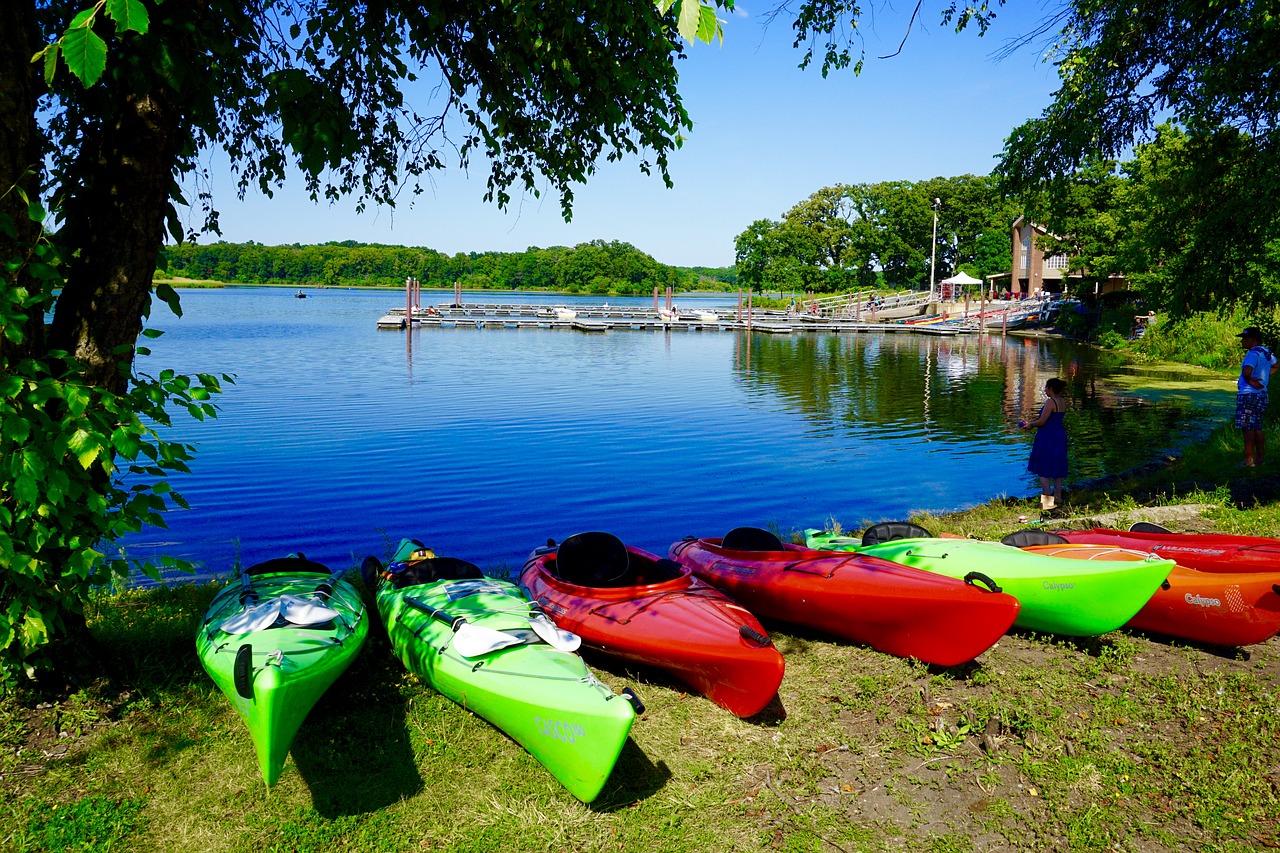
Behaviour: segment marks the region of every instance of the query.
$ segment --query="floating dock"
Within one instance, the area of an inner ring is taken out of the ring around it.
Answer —
[[[410,313],[404,308],[394,308],[376,322],[379,329],[405,329],[407,316],[413,326],[448,328],[536,328],[572,330],[594,333],[616,330],[661,331],[734,331],[745,330],[774,335],[786,335],[798,332],[865,332],[908,333],[944,336],[978,332],[977,328],[956,323],[895,321],[878,322],[790,313],[776,310],[755,310],[749,314],[734,309],[658,310],[637,306],[615,307],[606,305],[565,307],[518,304],[465,303],[446,306],[414,307]]]

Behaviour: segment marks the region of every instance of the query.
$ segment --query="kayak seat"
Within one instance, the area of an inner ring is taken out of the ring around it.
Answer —
[[[686,572],[678,562],[665,558],[660,558],[653,561],[643,561],[637,560],[631,563],[626,585],[648,585],[668,582],[680,577]]]
[[[870,526],[863,532],[862,541],[862,546],[870,546],[908,538],[932,538],[932,534],[924,528],[909,522],[885,522]]]
[[[1129,528],[1129,532],[1142,533],[1149,533],[1166,534],[1174,532],[1160,525],[1151,522],[1139,521],[1132,524]]]
[[[556,571],[562,580],[579,586],[598,587],[625,586],[630,584],[630,564],[629,553],[620,539],[609,533],[596,531],[580,533],[570,536],[559,545],[556,558]]]
[[[331,570],[322,564],[305,558],[293,556],[273,559],[251,566],[243,570],[244,574],[252,576],[261,574],[282,573],[296,574],[298,573],[332,575]]]
[[[482,571],[472,563],[454,557],[434,557],[408,563],[405,568],[391,576],[391,582],[394,589],[448,580],[479,579],[484,577]]]
[[[1019,548],[1046,545],[1068,544],[1068,540],[1060,535],[1040,530],[1021,530],[1007,535],[1001,539],[1002,544]]]
[[[783,544],[777,536],[768,530],[752,527],[741,527],[733,529],[726,534],[721,543],[722,547],[729,550],[750,551],[780,551],[785,550]]]

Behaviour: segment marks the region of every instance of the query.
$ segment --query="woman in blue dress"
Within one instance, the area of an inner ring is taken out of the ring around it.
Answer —
[[[1063,482],[1067,474],[1067,438],[1063,418],[1065,403],[1061,395],[1066,385],[1059,377],[1047,380],[1044,390],[1047,398],[1036,421],[1018,423],[1021,429],[1037,429],[1028,464],[1028,471],[1040,478],[1042,491],[1041,496],[1042,509],[1049,510],[1061,505]]]

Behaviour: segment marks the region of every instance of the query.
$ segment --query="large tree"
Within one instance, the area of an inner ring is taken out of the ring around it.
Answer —
[[[1280,278],[1280,218],[1273,201],[1280,186],[1280,80],[1275,72],[1280,63],[1280,9],[1273,0],[1166,0],[1135,3],[1116,0],[1075,0],[1046,20],[1041,34],[1054,32],[1061,86],[1043,114],[1017,128],[1008,139],[998,170],[1010,190],[1028,195],[1071,196],[1073,183],[1091,184],[1098,159],[1122,159],[1137,145],[1137,161],[1130,171],[1148,208],[1132,208],[1135,219],[1126,218],[1111,226],[1131,247],[1117,264],[1148,290],[1153,302],[1178,314],[1230,305],[1239,299],[1256,305],[1274,303]],[[1158,140],[1155,131],[1162,121],[1174,125]],[[1061,231],[1069,223],[1047,223]]]
[[[201,186],[200,155],[216,147],[226,151],[243,187],[270,190],[296,169],[316,200],[351,194],[360,204],[391,205],[416,192],[433,171],[488,161],[487,198],[503,206],[514,193],[557,194],[568,217],[576,185],[588,179],[601,159],[633,158],[668,182],[668,159],[691,124],[676,88],[681,29],[710,38],[715,17],[696,0],[593,3],[582,0],[459,0],[339,2],[329,0],[7,0],[0,4],[0,313],[0,458],[8,466],[0,490],[0,680],[37,661],[49,638],[75,629],[85,591],[128,569],[122,560],[100,560],[99,543],[158,519],[168,489],[124,480],[131,468],[148,480],[184,466],[188,449],[161,441],[151,424],[166,422],[165,403],[176,403],[200,418],[210,415],[216,377],[141,376],[133,359],[153,295],[152,277],[165,233],[182,238],[180,185]],[[212,200],[202,192],[193,201],[206,217],[196,228],[217,228]],[[162,283],[153,290],[177,309],[176,295]]]

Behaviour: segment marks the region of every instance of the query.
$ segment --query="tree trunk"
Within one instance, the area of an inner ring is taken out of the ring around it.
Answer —
[[[0,271],[12,257],[29,253],[40,232],[40,226],[29,218],[27,206],[15,188],[21,188],[30,200],[38,200],[42,167],[40,134],[36,121],[37,98],[42,90],[39,66],[30,61],[40,44],[34,4],[28,0],[4,0],[0,5],[0,66],[0,218],[8,217],[14,223],[16,236],[10,236],[0,228]],[[17,358],[40,352],[43,341],[43,311],[35,310],[27,318],[22,342],[17,344],[0,334],[0,355]],[[33,289],[22,272],[0,272],[0,286],[11,288],[22,286]]]
[[[119,393],[126,388],[137,340],[150,307],[152,280],[163,239],[165,214],[170,208],[170,193],[179,152],[190,136],[184,132],[182,111],[175,107],[167,89],[137,95],[112,88],[107,95],[117,102],[109,110],[112,117],[85,129],[74,172],[83,178],[80,188],[68,197],[63,213],[66,224],[66,244],[78,247],[79,253],[69,266],[64,290],[58,300],[50,338],[51,346],[71,352],[83,364],[86,382]]]

